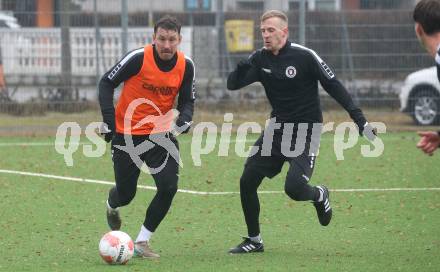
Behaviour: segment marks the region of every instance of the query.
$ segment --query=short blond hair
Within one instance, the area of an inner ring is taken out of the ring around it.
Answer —
[[[267,11],[261,16],[260,21],[262,22],[270,18],[275,17],[279,18],[288,25],[288,18],[286,14],[281,11],[277,10],[270,10],[268,11]]]

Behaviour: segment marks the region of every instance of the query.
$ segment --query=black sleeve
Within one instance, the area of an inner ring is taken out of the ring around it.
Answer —
[[[127,80],[131,77],[139,73],[142,67],[143,61],[143,48],[139,48],[130,52],[126,55],[115,65],[107,72],[103,75],[99,83],[98,90],[99,88],[99,97],[98,97],[102,115],[103,115],[103,120],[109,127],[113,132],[115,127],[115,115],[114,111],[115,111],[113,102],[114,90],[116,88],[123,82]]]
[[[439,82],[440,80],[440,64],[437,64],[437,75]]]
[[[185,71],[181,87],[179,91],[177,109],[180,113],[178,118],[175,123],[179,126],[183,125],[187,122],[191,122],[193,117],[195,96],[195,69],[194,64],[192,60],[186,57]]]
[[[256,51],[250,55],[248,59],[242,60],[238,63],[236,69],[230,73],[227,79],[227,89],[232,90],[236,90],[246,86],[252,83],[259,81],[259,63],[258,59],[261,51]]]
[[[366,119],[363,114],[360,108],[355,105],[351,97],[346,89],[342,84],[336,77],[336,76],[329,66],[314,52],[310,55],[313,60],[311,61],[313,64],[312,68],[315,74],[318,78],[321,84],[325,91],[339,103],[349,114],[351,118],[359,127],[362,130],[366,122]]]

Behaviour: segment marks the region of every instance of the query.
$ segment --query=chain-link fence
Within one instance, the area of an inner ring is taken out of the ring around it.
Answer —
[[[124,55],[123,48],[130,50],[141,47],[152,40],[152,23],[165,14],[173,14],[183,23],[181,48],[195,63],[198,100],[197,106],[201,109],[207,107],[221,111],[247,108],[259,111],[269,110],[262,87],[256,83],[240,92],[227,92],[225,78],[238,61],[263,45],[259,29],[259,18],[264,8],[260,1],[165,1],[150,1],[144,6],[128,0],[128,10],[121,10],[121,1],[65,0],[42,1],[34,0],[13,1],[3,0],[1,13],[18,19],[19,28],[7,26],[0,28],[1,79],[0,104],[0,120],[4,121],[12,115],[40,115],[52,112],[78,112],[90,109],[95,113],[92,118],[99,118],[96,86],[100,77]],[[408,87],[404,81],[407,75],[415,71],[433,66],[434,62],[425,52],[415,37],[412,16],[413,1],[316,1],[307,1],[306,12],[300,13],[298,1],[287,1],[286,9],[289,19],[290,41],[299,43],[301,28],[305,30],[305,46],[315,50],[333,69],[355,99],[362,107],[373,111],[384,110],[390,115],[400,116],[399,109],[416,112],[416,105],[424,104],[416,94],[417,84]],[[440,109],[437,98],[440,86],[433,81],[428,97],[432,98],[431,104]],[[333,110],[334,102],[322,91],[322,103],[325,110]],[[254,8],[254,11],[236,11],[244,8]],[[42,10],[42,2],[46,3],[46,14]],[[218,10],[218,4],[222,2],[223,10]],[[190,8],[193,2],[197,5],[197,9]],[[301,15],[305,23],[301,26]],[[405,95],[400,93],[409,88]]]

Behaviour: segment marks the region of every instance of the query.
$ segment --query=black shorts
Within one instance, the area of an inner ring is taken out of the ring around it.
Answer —
[[[151,174],[155,174],[166,166],[166,169],[178,173],[179,153],[179,148],[177,140],[171,133],[167,133],[151,135],[129,135],[128,141],[132,141],[132,145],[136,147],[145,142],[149,143],[146,151],[139,154],[135,153],[130,154],[127,150],[122,150],[116,146],[126,147],[131,146],[131,142],[127,143],[125,138],[127,135],[117,133],[113,138],[111,146],[112,146],[112,157],[116,178],[124,179],[124,176],[138,176],[143,162],[149,169]],[[161,144],[157,144],[158,136]]]
[[[290,166],[301,170],[309,179],[312,175],[316,160],[316,154],[311,150],[310,137],[307,138],[304,143],[302,148],[295,149],[296,140],[296,136],[294,135],[289,146],[282,142],[282,133],[279,131],[275,131],[271,146],[266,143],[263,148],[264,131],[260,136],[255,143],[245,164],[245,168],[248,170],[255,171],[267,177],[272,178],[281,172],[284,162],[289,162]],[[259,149],[255,153],[254,149]],[[266,150],[269,146],[270,150]],[[289,154],[288,150],[291,150]]]

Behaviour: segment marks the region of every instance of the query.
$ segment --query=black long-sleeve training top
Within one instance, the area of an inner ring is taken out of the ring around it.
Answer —
[[[138,74],[142,68],[144,56],[144,47],[136,49],[128,53],[116,64],[109,71],[104,74],[99,83],[99,101],[104,121],[108,124],[110,128],[114,128],[115,111],[113,101],[114,89],[123,82]],[[178,98],[177,109],[180,113],[176,122],[178,127],[187,122],[191,122],[193,116],[195,96],[195,78],[194,80],[195,71],[194,64],[192,60],[186,57],[185,60],[185,71]],[[154,60],[161,71],[167,72],[173,69],[177,62],[177,54],[170,60],[167,61],[161,60],[154,47]]]
[[[358,126],[362,126],[367,122],[360,108],[356,106],[345,88],[336,77],[332,70],[329,67],[313,50],[288,41],[282,49],[281,47],[278,55],[274,55],[269,51],[263,48],[253,52],[248,59],[240,62],[237,67],[228,77],[227,84],[227,88],[231,90],[236,90],[255,82],[260,82],[264,87],[267,96],[272,108],[271,117],[276,117],[277,122],[308,123],[318,123],[322,122],[322,114],[318,92],[318,80],[322,86],[348,113]]]

